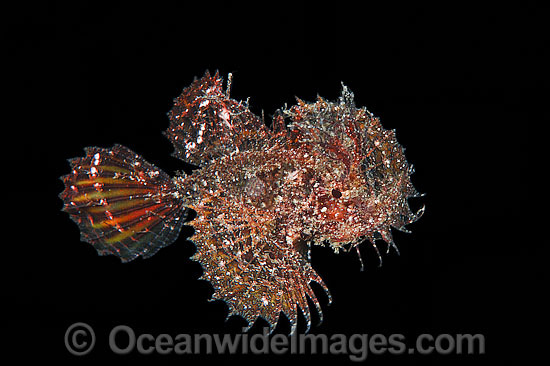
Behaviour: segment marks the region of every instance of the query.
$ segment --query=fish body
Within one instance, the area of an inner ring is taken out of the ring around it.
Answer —
[[[213,299],[225,300],[229,308],[229,315],[240,315],[251,324],[260,316],[271,325],[276,324],[281,313],[286,314],[294,331],[299,307],[310,326],[311,318],[307,298],[311,300],[322,318],[321,307],[309,284],[316,282],[330,295],[326,285],[310,264],[311,245],[329,245],[336,253],[355,247],[368,239],[377,249],[376,238],[386,242],[387,250],[395,246],[391,236],[391,227],[403,230],[422,215],[423,208],[415,213],[410,210],[407,199],[419,195],[409,179],[414,170],[408,163],[393,131],[384,130],[379,120],[364,108],[356,108],[351,91],[343,85],[341,98],[333,102],[319,98],[314,104],[298,100],[296,105],[276,111],[270,128],[262,119],[250,112],[247,104],[230,98],[230,86],[224,89],[221,76],[208,74],[196,80],[176,99],[169,114],[170,124],[165,134],[175,147],[174,156],[199,167],[189,175],[180,172],[172,178],[127,148],[116,144],[112,149],[87,148],[85,158],[71,159],[72,173],[62,177],[66,187],[60,196],[65,202],[64,208],[80,226],[83,241],[90,242],[102,255],[113,254],[127,262],[139,256],[147,258],[176,239],[190,209],[196,211],[198,217],[189,223],[195,230],[192,239],[198,249],[192,258],[203,266],[203,275],[214,287]]]

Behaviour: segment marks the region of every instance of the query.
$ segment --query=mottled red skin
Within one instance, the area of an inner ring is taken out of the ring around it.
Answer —
[[[355,245],[368,238],[373,242],[377,233],[392,246],[390,226],[400,228],[418,218],[409,209],[406,198],[417,194],[409,179],[411,171],[393,132],[382,129],[380,122],[365,109],[355,109],[353,95],[345,88],[339,102],[333,103],[320,99],[311,105],[298,100],[298,105],[276,113],[271,131],[243,105],[229,98],[222,89],[221,79],[216,75],[212,78],[207,75],[182,93],[193,96],[178,99],[171,113],[171,127],[167,132],[168,136],[176,134],[187,143],[197,140],[191,131],[203,129],[220,138],[219,150],[203,149],[197,142],[194,149],[185,150],[191,158],[196,154],[202,157],[195,161],[203,167],[191,175],[176,178],[188,205],[198,212],[198,217],[192,224],[196,231],[194,239],[199,250],[194,257],[206,267],[204,277],[212,282],[216,290],[214,297],[227,300],[232,312],[241,314],[251,323],[260,315],[273,324],[282,310],[295,325],[295,303],[299,305],[309,319],[305,294],[317,301],[308,285],[310,281],[322,282],[309,263],[309,245],[328,243],[335,251]],[[250,127],[239,131],[238,136],[250,136],[244,145],[232,135],[232,126],[220,120],[218,111],[227,111],[236,116],[237,126],[242,115],[247,115]],[[250,289],[251,281],[232,280],[242,272],[260,274],[258,282],[263,284],[260,290]],[[238,305],[242,298],[250,306],[247,310]],[[203,162],[206,152],[216,157]],[[293,295],[291,300],[282,297],[278,292]],[[181,103],[192,116],[182,112]],[[264,268],[273,269],[277,273],[267,273]],[[267,296],[269,300],[267,305],[260,300]],[[232,291],[236,288],[243,290],[236,295]],[[226,265],[220,268],[220,256]],[[209,118],[195,118],[206,114]],[[228,262],[234,264],[228,271]],[[286,276],[290,271],[295,277]]]
[[[125,261],[141,256],[148,257],[177,237],[187,207],[197,211],[197,218],[190,223],[196,231],[193,237],[197,250],[193,258],[203,266],[203,277],[211,282],[215,290],[213,298],[225,300],[229,307],[229,315],[241,315],[251,324],[260,316],[274,326],[283,311],[295,330],[298,305],[311,325],[307,297],[311,299],[322,317],[318,301],[310,286],[311,281],[318,282],[331,298],[326,286],[310,264],[310,246],[328,244],[336,251],[351,248],[368,239],[374,244],[377,237],[396,248],[391,238],[390,227],[404,230],[405,225],[418,219],[424,209],[413,215],[406,199],[417,194],[410,181],[411,170],[393,131],[383,130],[379,120],[365,109],[355,107],[352,94],[345,86],[338,102],[328,102],[320,98],[314,104],[298,101],[298,105],[276,112],[271,128],[249,111],[247,104],[231,99],[218,74],[207,74],[182,92],[169,114],[171,123],[165,134],[175,147],[175,156],[200,167],[190,175],[180,174],[168,182],[164,173],[127,149],[119,146],[112,150],[91,149],[85,158],[72,160],[73,174],[63,178],[67,186],[61,197],[65,202],[65,208],[80,226],[84,240],[93,244],[100,253],[118,255]],[[97,187],[88,179],[103,179],[102,186],[86,195],[73,193],[72,186]],[[94,158],[98,152],[109,159]],[[143,218],[138,218],[135,212],[144,213]],[[114,242],[120,236],[125,242]],[[96,168],[91,175],[90,164]]]

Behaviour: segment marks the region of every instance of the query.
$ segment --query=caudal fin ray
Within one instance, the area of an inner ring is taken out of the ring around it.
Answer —
[[[94,147],[86,148],[86,157],[69,160],[73,173],[61,177],[66,186],[60,197],[65,203],[63,210],[71,215],[72,219],[79,225],[82,240],[91,243],[102,256],[110,254],[118,256],[124,261],[132,260],[138,256],[149,257],[175,240],[185,220],[186,213],[176,185],[168,175],[127,148],[116,144],[111,150]]]

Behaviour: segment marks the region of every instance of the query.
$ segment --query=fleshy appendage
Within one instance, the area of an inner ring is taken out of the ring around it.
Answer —
[[[172,243],[178,236],[186,217],[186,211],[176,186],[168,175],[126,147],[116,144],[112,149],[89,147],[85,149],[86,156],[69,160],[72,169],[71,173],[60,178],[65,183],[65,188],[59,196],[64,202],[63,210],[78,224],[81,234],[81,240],[90,243],[100,255],[116,255],[124,262],[130,261],[140,256],[147,258],[155,254],[159,249]]]

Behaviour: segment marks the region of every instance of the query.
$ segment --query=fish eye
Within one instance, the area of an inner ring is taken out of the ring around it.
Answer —
[[[342,194],[339,190],[335,189],[333,189],[332,192],[332,196],[335,198],[339,198],[343,195]]]

